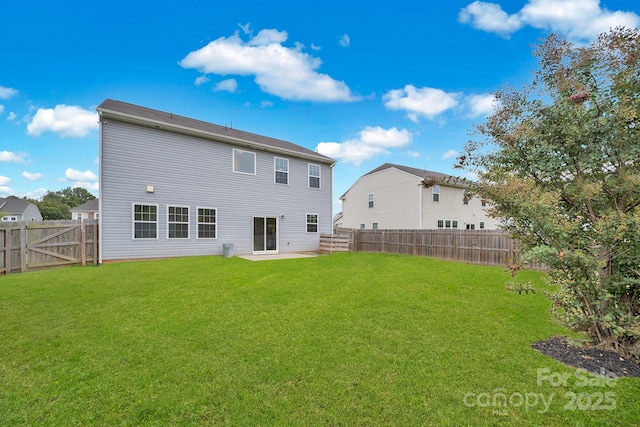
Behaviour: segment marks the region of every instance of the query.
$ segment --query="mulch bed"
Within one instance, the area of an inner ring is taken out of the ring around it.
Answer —
[[[613,374],[617,377],[640,377],[640,364],[630,360],[621,357],[617,353],[592,347],[584,347],[580,348],[570,344],[565,337],[554,337],[550,339],[531,344],[533,348],[548,356],[552,357],[565,364],[573,367],[583,369],[594,374],[608,376]]]

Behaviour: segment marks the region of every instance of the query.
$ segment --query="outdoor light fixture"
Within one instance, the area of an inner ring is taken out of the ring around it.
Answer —
[[[153,193],[154,191],[154,187],[151,185],[147,185],[146,187],[146,191],[149,193]]]

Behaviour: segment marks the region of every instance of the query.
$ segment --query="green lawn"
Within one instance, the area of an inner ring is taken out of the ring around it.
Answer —
[[[502,268],[482,267],[418,257],[359,253],[346,253],[314,258],[256,262],[212,256],[67,268],[0,277],[0,425],[340,425],[344,426],[399,425],[525,425],[637,425],[640,419],[640,379],[621,378],[607,385],[594,380],[587,386],[581,373],[531,349],[530,343],[556,335],[569,334],[549,316],[549,301],[541,294],[546,288],[539,273],[523,272],[521,280],[534,280],[538,293],[522,295],[505,290],[510,277]],[[568,380],[558,387],[553,382],[564,375]]]

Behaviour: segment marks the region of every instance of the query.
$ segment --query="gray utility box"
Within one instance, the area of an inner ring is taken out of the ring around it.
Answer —
[[[229,258],[233,257],[234,247],[235,246],[231,243],[223,243],[223,255],[225,258]]]

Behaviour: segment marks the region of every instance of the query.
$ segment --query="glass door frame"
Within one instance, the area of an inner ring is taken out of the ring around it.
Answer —
[[[272,215],[255,215],[252,219],[252,254],[275,254],[279,253],[279,225],[278,216]],[[262,219],[261,229],[260,230],[256,227]],[[262,236],[262,240],[258,239]]]

